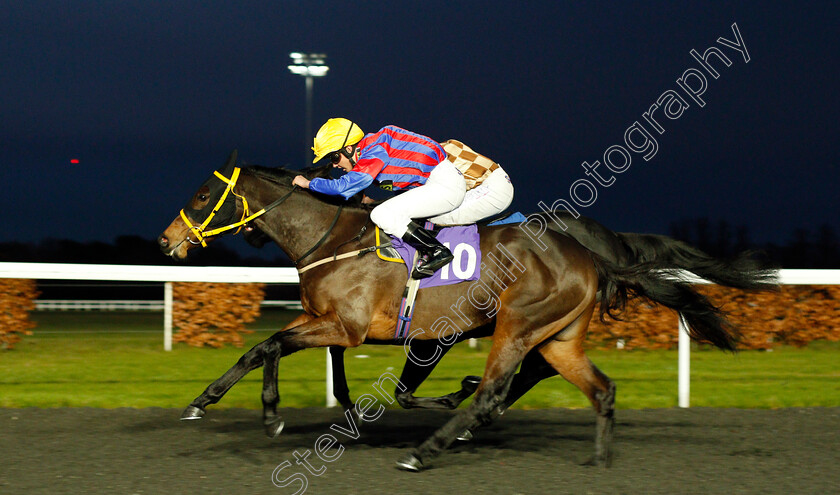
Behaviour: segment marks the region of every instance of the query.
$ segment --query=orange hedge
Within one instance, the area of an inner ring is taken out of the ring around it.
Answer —
[[[245,324],[255,321],[260,313],[260,305],[264,298],[264,284],[189,283],[173,283],[173,325],[177,330],[173,336],[173,342],[184,342],[192,346],[207,346],[219,348],[228,343],[241,348],[244,342],[242,334],[252,332],[245,329]]]
[[[782,345],[803,346],[814,340],[840,341],[840,286],[782,286],[778,292],[752,293],[711,285],[697,287],[715,304],[728,313],[730,320],[744,333],[738,348],[745,349],[767,349]],[[632,300],[622,317],[623,321],[609,321],[606,325],[600,322],[596,313],[590,325],[589,343],[598,348],[614,348],[622,343],[624,348],[671,349],[676,348],[678,339],[676,314],[670,310]]]
[[[813,340],[840,341],[840,286],[782,286],[778,292],[751,293],[714,286],[699,286],[699,290],[727,312],[732,320],[744,333],[739,347],[743,349],[768,349],[782,345],[803,346]],[[172,340],[195,346],[220,347],[227,343],[242,347],[246,323],[254,322],[260,313],[260,304],[264,297],[264,284],[174,283],[174,325],[177,330]],[[672,311],[632,300],[622,317],[624,321],[609,321],[606,325],[600,322],[596,313],[590,326],[589,344],[601,348],[615,348],[620,340],[624,348],[675,349],[678,341],[676,314]],[[36,325],[29,317],[39,293],[33,280],[0,279],[0,349],[10,349]]]
[[[20,341],[23,335],[32,335],[30,329],[35,327],[35,323],[29,319],[29,312],[35,309],[35,300],[39,294],[34,280],[14,279],[0,279],[0,349],[12,349],[16,343]]]

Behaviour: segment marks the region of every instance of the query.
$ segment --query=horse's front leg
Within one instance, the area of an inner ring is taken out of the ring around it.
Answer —
[[[350,410],[355,410],[355,405],[351,399],[349,393],[349,388],[346,377],[344,355],[346,348],[338,346],[330,346],[329,352],[331,363],[333,379],[333,395],[342,406],[345,411]]]
[[[277,366],[279,358],[279,353],[271,366],[272,378],[268,377],[269,366],[266,362],[263,391],[264,421],[267,436],[275,439],[280,433],[284,424],[276,414],[276,407],[279,402],[279,395],[277,391]],[[344,411],[350,411],[355,415],[357,420],[360,419],[356,410],[354,402],[350,399],[349,388],[346,378],[344,359],[346,348],[339,346],[329,346],[329,353],[332,367],[333,383],[333,395],[342,406]]]
[[[279,350],[275,350],[276,345],[273,339],[277,334],[256,345],[248,351],[238,360],[236,364],[206,388],[204,392],[195,399],[182,413],[181,420],[192,420],[199,419],[204,416],[206,406],[217,403],[229,389],[251,371],[264,365],[266,358],[276,354],[279,358]]]
[[[274,346],[266,346],[266,353],[264,357],[263,368],[263,386],[261,395],[263,406],[263,420],[266,434],[272,438],[277,437],[281,432],[284,426],[284,422],[277,414],[277,406],[280,400],[278,389],[278,364],[280,357],[280,352],[278,347]],[[314,317],[304,312],[282,329],[281,332],[298,326],[312,320]]]
[[[334,345],[353,346],[360,344],[364,337],[352,338],[344,332],[342,324],[334,314],[331,313],[318,318],[313,318],[300,325],[278,332],[255,346],[243,355],[234,366],[221,377],[212,383],[200,396],[195,399],[182,415],[182,419],[198,419],[204,415],[204,410],[207,405],[215,403],[237,382],[249,372],[268,362],[274,363],[281,357],[304,348]],[[272,364],[269,369],[269,381],[275,384],[275,396],[272,396],[271,391],[264,392],[264,411],[271,411],[273,402],[275,409],[280,396],[276,392],[276,368]],[[264,378],[264,388],[267,383]]]

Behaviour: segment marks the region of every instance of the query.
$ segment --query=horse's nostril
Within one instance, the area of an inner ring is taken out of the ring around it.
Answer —
[[[158,244],[163,248],[168,247],[169,243],[169,241],[165,236],[161,235],[158,239]]]

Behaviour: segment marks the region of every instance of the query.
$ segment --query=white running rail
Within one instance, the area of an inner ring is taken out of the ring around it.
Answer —
[[[171,351],[172,337],[172,282],[267,283],[298,284],[299,278],[295,268],[159,266],[33,263],[0,262],[0,278],[79,280],[142,281],[165,282],[164,296],[164,350]],[[780,283],[786,285],[840,285],[840,270],[819,270],[785,269],[780,271]],[[678,393],[679,407],[689,407],[690,375],[690,341],[681,317],[679,320],[679,352]],[[328,367],[327,380],[327,403],[333,405],[331,377],[329,370],[329,356],[327,356]],[[687,273],[681,273],[678,278],[693,283],[710,283]]]
[[[162,300],[81,300],[59,299],[37,299],[35,302],[36,310],[41,311],[114,311],[163,311],[166,303]],[[303,309],[299,300],[263,300],[260,307],[266,307],[290,309]]]

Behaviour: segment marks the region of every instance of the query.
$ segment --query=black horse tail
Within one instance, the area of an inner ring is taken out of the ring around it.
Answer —
[[[603,322],[606,314],[618,320],[617,314],[625,308],[627,300],[632,296],[641,297],[679,312],[685,319],[691,339],[703,343],[709,343],[721,349],[734,352],[741,333],[726,318],[724,313],[690,285],[668,275],[667,271],[663,271],[659,263],[651,262],[622,266],[616,265],[593,253],[592,256],[599,276],[600,306],[600,317]]]
[[[683,269],[689,271],[700,277],[719,285],[746,290],[771,290],[778,287],[778,271],[764,267],[756,258],[757,253],[753,251],[746,251],[731,259],[717,259],[684,242],[662,235],[626,233],[617,234],[631,251],[636,263],[654,262],[661,267]]]

